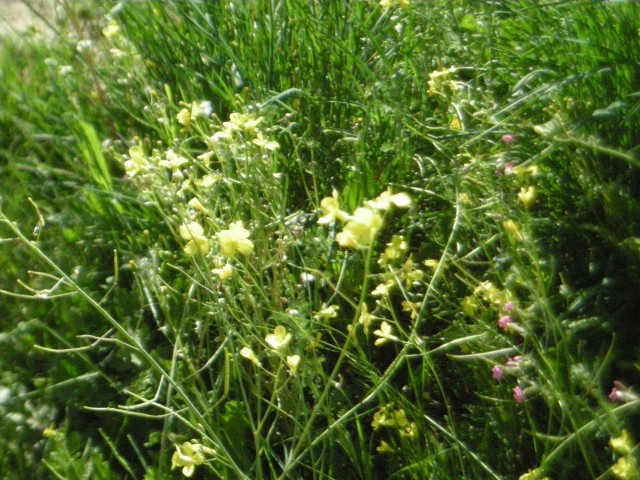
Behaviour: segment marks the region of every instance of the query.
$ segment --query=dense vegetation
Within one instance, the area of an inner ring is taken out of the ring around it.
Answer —
[[[0,55],[0,471],[5,479],[48,478],[401,479],[631,479],[640,476],[638,449],[640,266],[640,3],[633,1],[435,0],[125,1],[117,3],[66,0],[58,4],[55,40],[5,38]]]

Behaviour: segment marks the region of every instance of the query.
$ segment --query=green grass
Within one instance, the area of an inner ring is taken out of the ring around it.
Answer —
[[[636,344],[639,278],[638,125],[640,85],[640,6],[635,2],[433,1],[394,2],[389,10],[374,1],[184,2],[60,3],[59,38],[46,45],[36,39],[6,42],[0,54],[1,291],[0,470],[5,478],[207,478],[288,479],[631,478],[638,473],[637,429],[640,352]],[[615,381],[618,394],[618,401],[608,398]]]

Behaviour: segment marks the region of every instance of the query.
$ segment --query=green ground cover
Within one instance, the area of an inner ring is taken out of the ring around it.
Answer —
[[[0,53],[0,468],[3,478],[122,479],[214,478],[263,479],[630,479],[639,477],[640,348],[637,344],[640,276],[640,4],[634,1],[309,0],[65,2],[57,3],[56,39],[5,38]]]

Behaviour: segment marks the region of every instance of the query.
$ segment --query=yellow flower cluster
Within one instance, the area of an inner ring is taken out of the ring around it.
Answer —
[[[216,453],[214,450],[200,444],[195,440],[191,440],[191,442],[186,442],[181,445],[176,445],[176,450],[173,455],[171,469],[182,467],[182,472],[185,477],[191,477],[195,471],[195,467],[203,464],[206,460],[206,456],[212,456]]]
[[[388,404],[375,413],[371,424],[375,431],[382,427],[393,428],[397,429],[401,436],[413,439],[417,434],[417,426],[415,422],[409,422],[406,416],[404,409],[393,409],[393,405]]]
[[[358,207],[351,216],[340,208],[338,193],[334,190],[331,197],[324,198],[320,204],[322,215],[317,223],[324,225],[331,224],[339,220],[347,223],[341,232],[336,235],[336,240],[341,247],[357,249],[370,246],[383,225],[383,219],[381,212],[387,211],[393,206],[400,208],[408,208],[411,204],[411,198],[405,193],[393,194],[390,188],[373,200],[366,202],[365,207]]]

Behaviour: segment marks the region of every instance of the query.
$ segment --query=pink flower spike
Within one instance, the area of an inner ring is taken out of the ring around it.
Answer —
[[[504,375],[504,371],[502,367],[499,365],[495,365],[492,369],[492,376],[495,380],[499,382],[503,379]]]
[[[517,366],[518,363],[522,361],[523,357],[519,355],[508,359],[505,365],[505,366],[509,367],[513,367]]]
[[[520,403],[524,403],[525,399],[525,391],[519,386],[518,386],[513,389],[513,393],[515,402]]]
[[[608,396],[611,401],[622,404],[638,400],[640,397],[636,394],[632,392],[630,388],[625,386],[622,382],[618,381],[613,381],[614,386]]]
[[[514,142],[515,139],[513,135],[509,134],[506,134],[501,137],[502,142],[506,144],[510,144]]]
[[[503,311],[508,313],[513,311],[515,308],[515,306],[513,302],[510,301],[504,304]]]
[[[508,316],[503,316],[499,318],[498,323],[499,328],[504,331],[506,330],[508,325],[513,321],[512,317],[507,315]]]

